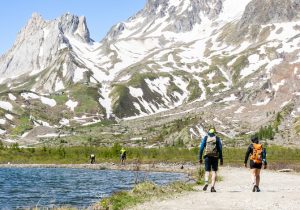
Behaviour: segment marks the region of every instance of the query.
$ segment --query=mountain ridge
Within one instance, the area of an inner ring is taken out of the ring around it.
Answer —
[[[299,93],[300,89],[299,84],[300,24],[297,13],[289,13],[298,9],[298,0],[264,1],[249,0],[234,2],[230,0],[187,0],[183,1],[149,0],[144,8],[126,21],[113,26],[101,42],[94,42],[90,37],[85,18],[66,14],[52,21],[45,21],[38,15],[34,14],[31,21],[36,21],[26,34],[26,39],[20,39],[21,44],[17,44],[6,54],[0,58],[0,73],[8,79],[0,81],[0,89],[3,93],[0,102],[5,122],[1,129],[11,133],[18,122],[9,122],[5,114],[8,101],[16,111],[21,107],[26,110],[24,98],[18,91],[28,94],[32,92],[38,95],[28,98],[36,103],[42,96],[61,101],[59,105],[50,108],[55,116],[51,126],[70,126],[74,123],[85,124],[87,118],[93,122],[106,119],[114,119],[119,121],[128,120],[133,123],[149,119],[149,125],[160,124],[164,121],[171,121],[184,116],[203,115],[202,126],[213,124],[220,127],[220,131],[231,138],[247,133],[253,133],[259,130],[261,126],[272,125],[277,133],[276,138],[298,139],[300,133],[298,128],[300,111]],[[30,55],[23,66],[22,58],[26,51]],[[10,77],[10,69],[15,69],[14,76],[20,73],[21,77]],[[14,94],[18,101],[10,100],[6,93]],[[277,114],[282,115],[279,122],[275,123]],[[280,8],[283,3],[287,9],[281,12]],[[30,34],[37,26],[39,33]],[[90,119],[85,115],[93,115],[95,119]],[[161,120],[161,115],[169,119]],[[44,31],[48,26],[53,29]],[[21,69],[17,65],[27,67]]]

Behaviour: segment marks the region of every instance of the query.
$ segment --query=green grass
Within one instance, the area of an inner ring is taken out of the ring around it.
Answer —
[[[234,83],[237,84],[235,83],[239,82],[240,73],[242,69],[246,67],[249,63],[248,58],[246,55],[243,55],[241,56],[236,60],[232,66],[233,71],[233,75],[232,78]]]
[[[124,85],[115,85],[110,95],[113,99],[112,101],[112,105],[113,113],[115,113],[115,115],[121,118],[132,116],[136,115],[134,114],[139,114],[139,111],[134,107],[133,102],[134,98],[130,95],[129,88]]]
[[[61,94],[63,95],[56,95],[52,96],[52,100],[53,98],[57,103],[59,105],[65,105],[65,104],[68,100],[68,96],[65,94]]]
[[[300,134],[300,118],[299,116],[296,120],[294,126],[295,124],[295,130],[297,134]]]
[[[78,113],[103,113],[105,112],[103,108],[104,107],[101,107],[98,101],[100,95],[99,95],[97,87],[92,87],[79,84],[75,85],[74,85],[70,94],[73,99],[74,97],[74,100],[79,102],[78,106],[75,108],[75,112]]]
[[[94,207],[97,208],[119,210],[128,208],[142,202],[148,201],[154,198],[169,197],[175,194],[181,193],[185,191],[193,191],[193,184],[189,184],[181,182],[175,182],[169,185],[165,186],[158,186],[151,182],[145,182],[136,185],[131,191],[127,192],[124,191],[115,193],[111,197],[103,199],[100,203]]]
[[[174,92],[179,92],[177,93],[183,94],[183,91],[172,81],[170,81],[170,84],[167,89],[167,95],[169,96],[173,95]]]
[[[190,94],[188,100],[189,102],[201,97],[202,91],[200,87],[199,89],[199,82],[197,80],[193,79],[191,81],[190,79],[189,85],[187,87],[188,91],[189,89]]]
[[[155,80],[156,79],[160,76],[154,73],[145,73],[141,74],[139,73],[135,73],[132,77],[130,81],[129,80],[128,85],[136,88],[141,88],[143,82],[145,82],[145,79]]]
[[[11,135],[15,136],[24,134],[27,131],[32,129],[33,128],[33,124],[30,119],[28,115],[24,114],[16,121],[18,121],[17,126],[13,128],[12,127],[11,134]]]
[[[45,146],[41,148],[19,148],[18,146],[14,146],[14,148],[7,148],[3,146],[0,146],[0,163],[5,163],[9,162],[19,164],[75,164],[88,163],[89,154],[94,153],[96,156],[96,162],[118,162],[121,146],[122,145],[116,144],[112,147],[91,147],[87,146],[69,147],[63,147],[63,144],[59,147],[49,147]],[[186,162],[192,162],[196,163],[197,161],[199,150],[198,148],[189,149],[177,147],[167,147],[146,149],[146,148],[135,147],[133,148],[127,148],[128,162],[133,162],[137,160],[141,161],[142,163],[165,162],[173,163]],[[276,146],[269,146],[271,147],[266,147],[268,160],[269,164],[285,163],[286,164],[300,164],[300,149],[287,148]],[[244,160],[245,153],[247,148],[224,148],[223,155],[225,164],[242,165]]]

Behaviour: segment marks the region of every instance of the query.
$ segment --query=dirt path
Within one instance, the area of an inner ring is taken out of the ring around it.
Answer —
[[[220,170],[221,177],[222,176],[224,181],[217,183],[216,187],[217,193],[205,192],[202,191],[202,187],[198,187],[196,192],[190,192],[175,197],[171,199],[151,201],[140,205],[134,208],[134,210],[183,210],[212,209],[216,210],[243,209],[271,209],[300,210],[300,174],[282,173],[265,170],[262,171],[261,186],[261,193],[255,193],[251,192],[252,188],[250,175],[249,173],[249,169],[240,168],[231,168],[225,167]]]

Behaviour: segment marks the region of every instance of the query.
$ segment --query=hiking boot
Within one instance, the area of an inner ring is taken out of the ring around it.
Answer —
[[[257,191],[256,190],[256,187],[258,186],[254,185],[252,191],[253,192]]]
[[[216,192],[215,188],[213,187],[211,187],[211,192]]]
[[[257,185],[256,188],[256,192],[260,192],[260,189]]]
[[[208,187],[208,184],[205,184],[204,188],[203,186],[203,191],[206,191]]]

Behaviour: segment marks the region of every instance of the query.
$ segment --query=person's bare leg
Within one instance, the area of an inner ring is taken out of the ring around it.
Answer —
[[[256,169],[251,169],[251,176],[252,184],[255,185],[256,185]]]
[[[208,171],[206,171],[205,174],[205,184],[207,184],[208,186],[209,176],[210,172]]]
[[[252,183],[253,187],[252,192],[255,192],[256,190],[256,169],[251,169],[251,175]]]
[[[260,192],[259,186],[260,180],[260,169],[257,169],[256,171],[256,175],[255,179],[256,177],[255,182],[256,188],[256,192]]]
[[[208,186],[209,176],[210,172],[209,171],[205,171],[205,184],[203,188],[204,191],[206,191]]]
[[[256,183],[256,186],[259,187],[260,181],[260,171],[262,170],[258,169],[256,171],[256,181],[255,179]]]
[[[212,171],[212,183],[211,184],[213,188],[215,185],[216,180],[217,176],[217,172],[216,171]]]

